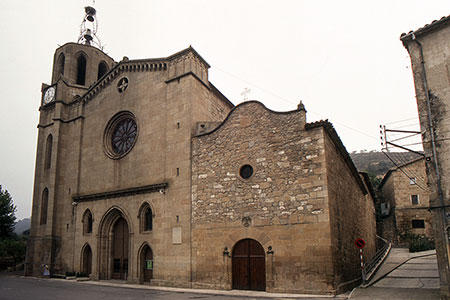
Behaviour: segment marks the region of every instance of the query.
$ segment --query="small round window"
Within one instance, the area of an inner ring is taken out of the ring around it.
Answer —
[[[118,82],[117,87],[118,92],[121,93],[125,91],[127,89],[128,85],[128,79],[125,77],[121,78]]]
[[[111,158],[116,159],[120,158],[126,155],[133,147],[136,141],[138,133],[138,127],[135,118],[133,114],[129,112],[121,112],[112,118],[109,122],[106,128],[104,138],[105,153]]]
[[[240,169],[240,176],[244,179],[246,179],[250,178],[253,174],[253,167],[249,165],[243,165]]]

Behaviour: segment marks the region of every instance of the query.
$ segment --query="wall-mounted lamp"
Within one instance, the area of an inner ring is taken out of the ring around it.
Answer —
[[[272,251],[272,246],[268,246],[267,254],[269,255],[269,254],[273,255],[274,253],[273,249]]]
[[[230,254],[227,247],[224,247],[223,254],[223,256],[229,256],[227,257],[231,256],[228,254]]]

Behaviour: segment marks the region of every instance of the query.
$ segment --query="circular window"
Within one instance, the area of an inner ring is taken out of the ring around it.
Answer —
[[[118,92],[121,93],[125,91],[127,89],[128,85],[128,79],[125,77],[124,77],[120,79],[117,85]]]
[[[109,122],[106,128],[104,138],[105,151],[107,155],[111,158],[116,159],[120,158],[126,155],[133,147],[136,141],[138,133],[138,128],[137,123],[133,114],[129,112],[121,112],[112,118]]]
[[[249,165],[245,165],[240,168],[240,175],[243,179],[247,179],[251,177],[253,174],[253,167]]]

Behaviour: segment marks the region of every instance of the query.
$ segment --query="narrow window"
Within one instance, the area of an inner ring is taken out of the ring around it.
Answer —
[[[82,221],[83,223],[83,232],[84,234],[88,234],[92,233],[93,225],[93,219],[92,214],[88,208],[84,213]]]
[[[77,78],[76,83],[80,85],[85,85],[86,69],[86,64],[87,62],[85,56],[81,54],[81,55],[78,56],[77,61]]]
[[[419,204],[419,196],[417,195],[411,195],[411,202],[414,206],[415,205]]]
[[[144,231],[151,231],[152,229],[152,211],[150,207],[147,207],[145,211],[145,218],[144,216],[145,222],[144,227]]]
[[[416,179],[417,178],[414,177],[410,178],[409,184],[411,185],[415,185],[416,183]]]
[[[107,66],[105,62],[104,63],[103,61],[99,63],[98,68],[98,76],[97,80],[101,78],[105,73],[106,75],[107,70]]]
[[[87,233],[92,233],[93,223],[92,214],[89,214],[88,216],[88,220]]]
[[[53,141],[52,136],[50,133],[49,135],[46,142],[45,155],[45,159],[44,163],[45,169],[49,169],[51,166],[52,147],[52,143]]]
[[[58,58],[57,63],[57,67],[56,78],[60,75],[64,75],[65,57],[63,53],[62,52]]]
[[[49,189],[45,188],[42,194],[41,205],[41,213],[40,224],[42,225],[47,224],[47,219],[48,201],[48,190]]]
[[[425,225],[424,220],[414,220],[410,221],[412,222],[412,228],[425,228]]]

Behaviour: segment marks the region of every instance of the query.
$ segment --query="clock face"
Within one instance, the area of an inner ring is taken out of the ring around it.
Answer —
[[[55,99],[55,87],[53,86],[51,87],[49,87],[45,92],[43,102],[45,104],[47,104]]]

